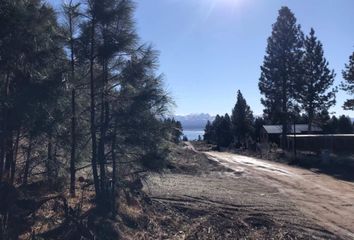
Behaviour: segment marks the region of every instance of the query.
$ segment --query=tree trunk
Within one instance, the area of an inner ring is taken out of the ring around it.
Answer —
[[[15,179],[16,167],[17,157],[19,144],[20,136],[20,127],[17,131],[17,133],[15,142],[14,155],[13,160],[11,166],[11,173],[10,178],[11,184],[13,184]]]
[[[52,167],[53,169],[53,155],[52,151],[53,147],[52,140],[52,135],[51,131],[48,135],[47,155],[46,167],[47,173],[47,178],[50,184],[52,184],[53,177],[52,173],[53,175]]]
[[[6,131],[6,126],[5,121],[6,123],[6,117],[4,113],[5,113],[4,106],[2,106],[2,115],[0,133],[0,181],[2,180],[4,168],[5,155],[6,149],[6,136],[5,129]]]
[[[281,138],[282,136],[281,143],[283,151],[286,147],[287,139],[288,125],[287,120],[288,116],[287,101],[287,93],[286,89],[287,89],[285,80],[283,80],[282,93],[282,133]]]
[[[104,109],[105,107],[103,103],[105,101],[103,100],[104,96],[103,90],[102,89],[101,98],[101,114],[100,118],[101,122],[100,127],[100,136],[98,152],[98,157],[100,168],[100,183],[101,191],[105,191],[105,185],[106,181],[105,172],[105,166],[104,161],[105,155],[104,157],[105,151],[104,152],[105,144],[105,132],[104,127],[105,129],[104,122]]]
[[[111,201],[112,205],[112,210],[114,216],[116,212],[116,200],[115,202],[116,196],[116,191],[117,177],[117,173],[116,154],[116,140],[117,128],[117,124],[115,121],[114,127],[112,139],[111,151],[112,157],[112,165],[113,163],[112,170],[112,190],[111,188],[112,193],[112,197]]]
[[[286,122],[284,123],[283,121],[282,128],[282,133],[281,138],[282,136],[281,141],[281,146],[283,150],[286,149],[287,135],[288,130],[288,126]]]
[[[309,134],[312,133],[312,122],[309,118],[308,128],[308,132]]]
[[[70,169],[70,193],[74,198],[75,194],[76,170],[75,171],[76,153],[76,113],[75,94],[75,88],[73,88],[72,91],[72,113],[71,132],[71,136],[72,140],[71,147]]]
[[[312,132],[312,128],[314,116],[313,111],[309,111],[308,116],[308,133],[311,133]]]
[[[5,150],[5,138],[3,133],[1,133],[0,142],[0,181],[2,180],[4,167]]]
[[[0,181],[2,180],[4,173],[5,169],[5,161],[7,145],[6,139],[8,138],[7,134],[8,109],[5,103],[6,102],[2,102],[2,119],[0,133]],[[8,72],[5,78],[4,90],[3,94],[4,98],[4,101],[6,101],[9,94],[10,77]]]
[[[28,181],[28,177],[30,164],[31,159],[32,145],[32,137],[31,134],[28,140],[28,146],[27,150],[25,166],[23,180],[23,184],[26,185],[27,185]]]
[[[10,180],[10,172],[12,163],[14,160],[14,155],[13,138],[13,132],[11,131],[10,130],[6,140],[6,151],[5,162],[4,177],[6,180]]]
[[[91,29],[91,39],[90,62],[90,124],[92,148],[92,154],[91,158],[93,175],[95,188],[96,196],[99,195],[100,190],[99,185],[99,180],[97,168],[97,144],[96,133],[95,114],[96,116],[95,109],[95,95],[94,72],[94,58],[95,52],[94,54],[95,38],[95,15],[92,16]],[[95,6],[93,6],[93,12],[95,12]]]
[[[101,104],[100,121],[101,125],[100,126],[100,138],[99,145],[98,156],[100,167],[101,192],[106,190],[106,186],[107,180],[106,182],[105,163],[105,152],[106,136],[109,122],[108,103],[106,99],[106,95],[107,73],[107,68],[106,61],[104,61],[103,64],[103,74],[101,94]]]
[[[70,169],[70,193],[73,198],[75,195],[76,169],[75,171],[76,155],[76,149],[77,145],[76,136],[76,99],[75,78],[75,67],[74,38],[73,21],[73,17],[72,12],[70,12],[69,21],[70,38],[71,58],[71,82],[73,86],[72,91],[72,100],[71,104],[72,110],[71,131],[71,148]]]

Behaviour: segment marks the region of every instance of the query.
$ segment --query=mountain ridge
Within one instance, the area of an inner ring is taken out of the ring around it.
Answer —
[[[172,117],[176,118],[174,119],[181,122],[184,130],[202,130],[204,129],[207,122],[208,121],[212,121],[216,118],[207,113],[192,113],[194,114],[182,115],[176,115]]]

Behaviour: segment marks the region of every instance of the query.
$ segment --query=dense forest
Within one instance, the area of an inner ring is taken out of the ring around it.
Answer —
[[[279,11],[279,16],[273,26],[272,35],[268,38],[266,51],[259,81],[259,88],[262,95],[261,103],[265,106],[263,117],[254,118],[252,111],[239,90],[237,94],[237,101],[231,116],[221,116],[217,115],[213,123],[208,122],[205,129],[204,140],[222,147],[226,147],[233,143],[238,146],[245,145],[247,138],[251,138],[255,141],[259,141],[259,131],[263,124],[281,124],[283,129],[282,142],[286,142],[287,129],[292,123],[307,124],[309,133],[314,125],[319,126],[327,133],[353,133],[353,125],[351,119],[343,115],[338,118],[334,116],[330,117],[329,108],[337,103],[335,96],[338,91],[338,87],[334,85],[335,75],[334,70],[330,69],[329,64],[324,55],[323,45],[316,37],[315,30],[311,28],[310,32],[306,37],[292,12],[288,7],[282,7]],[[344,81],[339,87],[350,94],[354,95],[354,52],[343,72]],[[342,108],[349,110],[353,109],[353,99],[348,99]]]
[[[171,142],[179,142],[182,127],[173,120],[165,118],[173,102],[164,88],[162,75],[157,74],[158,62],[158,52],[148,44],[143,43],[137,34],[133,17],[135,5],[131,0],[93,0],[69,1],[64,4],[58,13],[46,2],[39,0],[5,0],[0,2],[0,182],[0,193],[2,197],[11,191],[42,182],[48,188],[65,194],[68,190],[72,198],[77,194],[78,182],[85,183],[87,188],[93,187],[95,204],[111,215],[116,213],[116,198],[120,188],[127,185],[126,179],[139,179],[139,174],[147,170],[157,170],[163,168],[168,154],[168,147]],[[15,210],[16,196],[0,200],[0,239],[16,239],[21,231],[17,229],[20,219]]]

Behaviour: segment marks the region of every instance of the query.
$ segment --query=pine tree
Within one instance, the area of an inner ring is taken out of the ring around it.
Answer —
[[[0,113],[0,178],[5,175],[12,183],[16,170],[16,156],[19,137],[24,136],[24,131],[32,127],[28,124],[39,118],[40,113],[46,112],[51,114],[53,109],[49,107],[54,102],[63,89],[63,69],[59,66],[65,66],[64,59],[63,45],[61,40],[60,31],[55,14],[53,9],[43,4],[38,0],[23,1],[19,0],[13,1],[6,0],[1,2],[0,7]]]
[[[76,89],[76,85],[78,84],[76,80],[76,50],[77,46],[76,42],[76,36],[78,33],[78,26],[80,23],[80,3],[74,3],[73,0],[69,0],[71,1],[63,5],[63,11],[65,19],[66,26],[65,27],[67,34],[67,47],[69,51],[70,59],[70,72],[71,98],[71,145],[70,168],[70,194],[75,197],[76,166],[77,138],[77,105],[76,100],[77,96]]]
[[[211,143],[212,133],[212,125],[210,121],[208,120],[204,130],[204,134],[203,137],[204,141],[208,142],[206,143]]]
[[[316,117],[316,122],[319,127],[322,128],[323,132],[324,133],[328,133],[328,124],[331,118],[327,109],[325,109],[318,113]]]
[[[138,173],[148,169],[158,169],[165,166],[166,160],[168,140],[165,136],[165,126],[163,120],[171,100],[163,87],[163,76],[156,74],[158,55],[150,46],[140,44],[135,32],[133,17],[134,3],[129,0],[94,0],[76,1],[86,5],[82,7],[86,12],[82,14],[78,11],[80,6],[71,1],[65,6],[61,19],[62,27],[58,23],[59,18],[49,4],[39,0],[3,0],[0,4],[0,181],[29,184],[36,173],[36,181],[47,180],[48,183],[54,183],[50,191],[62,190],[69,170],[71,195],[75,194],[75,172],[91,166],[93,179],[98,207],[111,207],[113,215],[116,204],[116,188],[123,185],[118,180],[127,173],[139,178]],[[169,129],[175,141],[180,138],[182,127],[180,122],[173,121],[174,129]],[[14,222],[7,209],[4,216],[9,220],[4,224],[3,229],[18,230],[7,223]],[[79,160],[86,161],[83,166],[79,166]],[[0,230],[0,238],[4,236]]]
[[[268,39],[268,43],[264,60],[263,65],[261,68],[261,75],[259,84],[259,88],[264,97],[260,100],[265,107],[265,116],[274,124],[278,123],[282,124],[283,131],[282,136],[283,147],[285,147],[286,136],[287,132],[289,116],[294,103],[294,85],[299,79],[301,72],[301,64],[303,40],[303,35],[300,26],[296,24],[296,19],[294,15],[288,7],[282,7],[279,12],[279,15],[276,22],[273,26],[272,34]]]
[[[350,118],[344,115],[343,115],[339,117],[338,122],[338,127],[336,132],[339,134],[352,134],[353,132],[353,124]]]
[[[332,118],[331,118],[323,125],[323,129],[326,134],[334,134],[338,133],[338,118],[336,116],[332,116]]]
[[[253,126],[254,130],[254,134],[253,138],[258,142],[260,141],[260,136],[262,127],[266,124],[266,123],[265,119],[261,117],[256,117],[258,118],[255,118]]]
[[[222,119],[221,128],[221,132],[222,140],[219,145],[222,147],[227,147],[231,144],[233,139],[232,133],[232,129],[231,119],[229,115],[230,114],[225,114]]]
[[[217,115],[212,123],[208,121],[205,128],[204,140],[208,142],[209,143],[217,145],[219,147],[227,147],[231,144],[232,140],[231,125],[231,120],[228,114],[224,114],[226,115],[224,116]]]
[[[110,116],[110,112],[112,107],[110,101],[110,91],[119,85],[120,76],[117,73],[121,72],[126,60],[122,55],[129,55],[135,51],[137,39],[134,27],[133,16],[134,4],[130,1],[121,0],[117,1],[107,0],[87,0],[87,10],[86,14],[90,19],[82,25],[82,37],[83,45],[89,46],[89,49],[83,50],[89,63],[90,75],[90,112],[92,163],[92,167],[96,192],[98,197],[101,193],[106,194],[107,179],[106,168],[106,146],[108,143],[108,136],[111,121]]]
[[[239,90],[237,94],[237,101],[234,108],[233,108],[231,117],[232,133],[234,140],[234,142],[240,144],[244,144],[246,140],[247,137],[252,135],[253,131],[253,120],[254,122],[253,114],[249,106],[243,96],[240,90]]]
[[[307,115],[308,121],[308,131],[311,132],[313,123],[317,115],[319,115],[323,109],[328,109],[335,104],[335,98],[336,88],[330,89],[333,84],[335,77],[334,71],[329,69],[328,62],[324,57],[324,53],[322,45],[315,35],[315,32],[312,28],[308,37],[307,35],[304,44],[304,54],[302,62],[303,74],[301,79],[296,86],[296,98]]]
[[[179,143],[183,134],[183,129],[182,125],[180,121],[177,121],[173,118],[168,118],[163,121],[167,132],[167,139],[168,139],[172,142],[176,143],[177,144]]]
[[[341,85],[342,89],[351,95],[354,95],[354,51],[353,53],[349,59],[349,63],[344,67],[346,68],[343,72],[343,77],[345,80]],[[343,108],[346,110],[354,110],[354,99],[348,99],[344,104]]]
[[[79,41],[79,62],[88,67],[89,71],[89,87],[91,151],[91,160],[92,170],[97,199],[100,206],[104,206],[107,200],[114,200],[114,194],[109,192],[109,166],[108,162],[112,163],[113,177],[113,193],[116,186],[118,175],[117,169],[119,161],[128,156],[123,152],[131,150],[137,158],[135,163],[140,167],[156,169],[163,166],[164,157],[166,153],[166,126],[162,120],[171,100],[164,90],[163,85],[163,77],[155,73],[158,66],[158,54],[148,45],[139,45],[139,40],[134,27],[133,15],[135,6],[132,0],[87,0],[86,13],[87,19],[82,23]],[[106,198],[107,194],[111,194],[112,198]]]
[[[220,128],[222,121],[222,117],[218,114],[217,114],[213,122],[212,121],[212,125],[211,143],[215,144],[219,146],[221,136],[220,132]]]

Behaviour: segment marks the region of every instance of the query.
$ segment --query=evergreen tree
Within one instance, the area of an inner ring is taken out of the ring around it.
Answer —
[[[205,130],[204,140],[208,142],[216,145],[219,147],[227,147],[231,144],[232,140],[231,127],[231,122],[230,118],[228,114],[227,114],[224,116],[217,115],[212,123],[211,124],[208,120]]]
[[[221,121],[220,125],[218,129],[218,146],[223,147],[228,147],[231,143],[233,139],[231,128],[231,120],[229,115],[227,114],[225,114],[222,118],[221,116]]]
[[[173,134],[175,143],[179,143],[183,134],[183,127],[181,122],[180,121],[176,121],[175,124],[175,128],[173,128]]]
[[[317,118],[317,122],[318,126],[320,126],[326,134],[327,131],[326,130],[327,125],[330,120],[331,119],[327,110],[325,109],[323,110],[318,114],[316,118]]]
[[[212,123],[212,143],[217,145],[219,146],[220,141],[221,143],[221,139],[223,136],[221,134],[220,127],[222,124],[222,115],[221,117],[218,113],[215,118],[213,122]]]
[[[77,110],[76,93],[76,86],[78,83],[76,80],[76,57],[77,41],[76,37],[78,33],[78,26],[80,23],[80,3],[75,3],[71,0],[69,2],[63,5],[63,10],[65,21],[65,27],[67,38],[67,47],[69,52],[70,64],[70,80],[69,82],[71,86],[71,144],[70,167],[70,192],[72,196],[75,196],[76,166],[77,144],[77,115],[76,108]]]
[[[114,88],[120,85],[120,75],[126,59],[121,56],[131,54],[136,50],[137,36],[134,29],[133,14],[134,6],[132,1],[119,0],[119,1],[104,0],[100,1],[96,0],[87,0],[87,10],[85,15],[89,17],[86,23],[82,23],[82,34],[81,38],[84,46],[88,46],[90,48],[82,50],[89,63],[90,75],[89,86],[90,84],[90,111],[92,166],[95,187],[97,196],[103,200],[107,190],[108,181],[106,172],[106,167],[107,156],[106,151],[109,140],[108,136],[110,129],[111,118],[110,113],[112,109],[110,95]]]
[[[204,134],[203,137],[204,141],[208,142],[206,143],[211,143],[212,137],[212,125],[210,121],[208,120],[204,130]]]
[[[50,117],[53,112],[53,108],[46,108],[56,101],[56,97],[60,94],[64,87],[62,83],[64,69],[59,67],[65,65],[62,39],[54,10],[50,7],[44,4],[39,0],[24,1],[20,0],[12,1],[7,0],[1,2],[0,7],[0,113],[0,179],[4,176],[13,181],[16,168],[17,148],[20,136],[25,134],[23,133],[24,127],[32,128],[28,124],[28,120],[38,119],[39,115],[45,111]]]
[[[111,208],[111,213],[115,213],[117,187],[126,185],[118,181],[128,174],[138,178],[138,173],[148,169],[157,170],[165,166],[170,138],[166,137],[166,131],[172,134],[172,140],[178,141],[182,132],[181,122],[173,120],[171,126],[166,127],[162,120],[167,112],[171,100],[163,87],[163,76],[156,74],[158,66],[158,54],[149,46],[140,44],[135,31],[133,18],[134,3],[129,0],[97,0],[69,1],[63,8],[61,19],[62,27],[58,23],[58,17],[49,4],[39,0],[3,0],[0,4],[0,182],[14,183],[21,179],[24,185],[32,182],[35,173],[37,182],[43,180],[52,185],[47,189],[62,191],[70,173],[70,192],[73,197],[75,193],[75,172],[91,166],[97,206]],[[15,228],[8,224],[14,221],[7,210],[0,213],[0,218],[6,216],[6,222],[2,225],[3,229]],[[85,13],[80,13],[80,3],[84,5]],[[0,240],[4,237],[4,232],[0,231]],[[18,239],[17,235],[9,239]],[[84,161],[84,166],[77,166]]]
[[[111,88],[109,101],[110,107],[110,115],[113,119],[110,122],[107,140],[108,141],[112,138],[116,138],[115,143],[110,143],[114,151],[118,150],[126,154],[120,154],[120,158],[131,158],[130,153],[134,152],[136,157],[135,162],[135,168],[158,170],[164,167],[166,162],[167,148],[168,143],[164,133],[166,127],[161,120],[167,112],[170,101],[170,97],[166,93],[163,87],[163,79],[161,75],[156,75],[155,71],[157,68],[158,54],[149,46],[141,46],[127,62],[125,62],[121,72],[118,76],[118,82],[113,86],[120,86],[115,88]],[[177,129],[169,130],[172,132]],[[180,124],[176,123],[177,127]]]
[[[351,95],[354,95],[354,51],[353,53],[349,59],[349,63],[344,67],[346,68],[343,72],[343,77],[345,80],[341,85],[342,89]],[[348,99],[344,104],[343,108],[346,110],[354,110],[354,99]]]
[[[252,136],[253,134],[253,120],[254,122],[253,114],[249,106],[240,91],[238,91],[237,96],[237,101],[232,111],[231,119],[232,133],[234,142],[238,144],[244,144],[248,136]]]
[[[330,118],[328,122],[324,125],[324,129],[323,129],[325,133],[330,134],[334,134],[338,133],[338,118],[336,116],[332,116],[332,118]]]
[[[336,133],[341,134],[352,134],[353,132],[353,124],[350,118],[344,115],[343,115],[339,117],[338,122],[338,127]]]
[[[336,89],[330,89],[333,84],[335,77],[334,71],[329,69],[328,65],[328,61],[324,58],[324,54],[322,44],[315,36],[315,32],[312,28],[308,37],[307,35],[304,44],[304,54],[302,62],[303,74],[301,80],[296,87],[296,97],[302,108],[306,113],[308,121],[308,131],[311,132],[313,123],[317,115],[324,109],[328,109],[335,104],[335,95]]]
[[[167,136],[168,134],[167,138],[171,141],[178,144],[180,141],[183,134],[183,129],[182,125],[180,121],[176,121],[174,118],[168,118],[164,120],[164,125],[166,126]]]
[[[254,129],[254,134],[253,138],[258,142],[260,141],[260,136],[262,127],[266,124],[266,123],[265,119],[261,117],[257,117],[254,121],[253,127]]]
[[[287,132],[290,109],[294,106],[294,84],[300,79],[301,73],[301,64],[303,41],[303,35],[300,26],[296,24],[296,19],[294,15],[288,7],[282,7],[279,12],[279,15],[276,22],[273,26],[272,34],[268,39],[268,43],[264,60],[263,65],[261,68],[261,75],[259,84],[259,88],[264,97],[260,100],[265,107],[265,116],[272,124],[281,123],[283,128],[282,137],[283,147],[285,147],[286,136]]]

